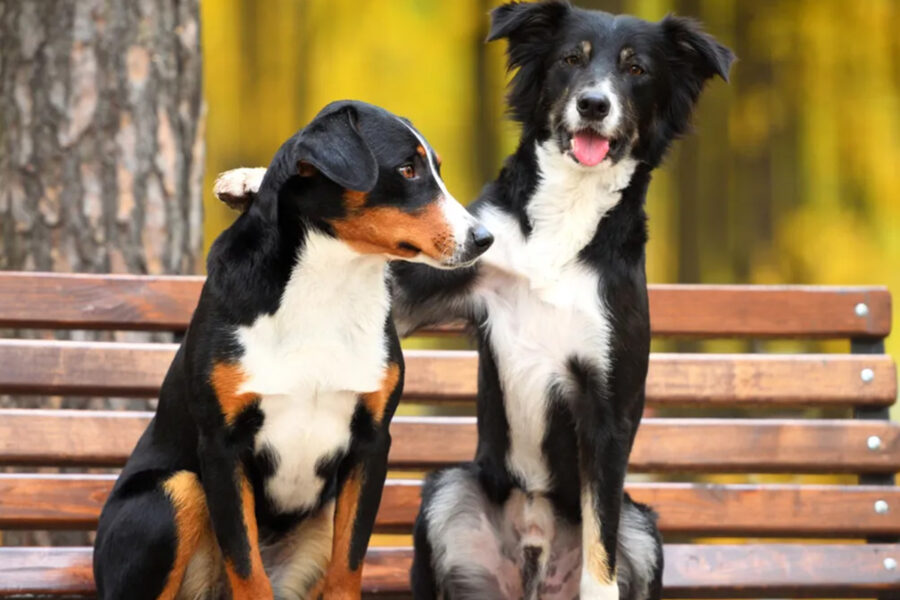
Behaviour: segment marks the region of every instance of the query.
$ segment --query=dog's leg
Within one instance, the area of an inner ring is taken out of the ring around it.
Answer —
[[[581,599],[617,600],[619,596],[616,565],[619,524],[627,462],[633,432],[628,419],[623,416],[619,399],[611,397],[606,378],[588,366],[573,362],[571,369],[580,390],[574,405],[581,485],[582,537],[582,568],[580,592]]]
[[[238,454],[226,438],[225,431],[210,436],[201,435],[199,453],[201,464],[201,476],[214,531],[225,562],[225,570],[234,600],[264,600],[273,598],[270,582],[264,570],[259,548],[253,489],[239,462]]]
[[[199,544],[210,535],[209,526],[209,514],[202,486],[195,473],[188,471],[178,471],[163,482],[163,488],[173,508],[176,528],[176,545],[175,560],[163,590],[156,600],[173,600],[178,597],[187,568]]]
[[[241,456],[252,449],[253,436],[258,428],[256,407],[260,396],[240,389],[245,377],[238,366],[225,362],[215,362],[212,367],[209,379],[193,390],[197,400],[189,405],[196,414],[196,422],[203,424],[199,435],[198,454],[200,461],[200,477],[206,498],[213,529],[225,563],[225,570],[234,600],[267,600],[273,597],[270,581],[264,570],[259,547],[253,488],[241,463]]]
[[[154,600],[158,598],[171,598],[179,589],[184,570],[179,568],[179,560],[189,544],[181,544],[185,534],[179,532],[179,512],[156,473],[135,473],[125,481],[119,483],[104,508],[100,518],[93,560],[97,595],[102,600],[116,600],[122,598],[133,598],[137,600]],[[130,493],[123,493],[122,489],[129,489]]]
[[[659,600],[661,592],[663,565],[663,554],[662,539],[657,526],[655,513],[647,506],[635,502],[625,493],[619,527],[617,570],[621,599],[626,600]]]
[[[387,460],[390,444],[389,423],[402,391],[403,371],[402,360],[389,363],[378,391],[360,396],[361,404],[371,423],[371,431],[360,433],[361,425],[357,430],[357,435],[371,439],[356,442],[365,449],[353,448],[341,468],[339,491],[335,509],[331,559],[324,576],[314,589],[311,597],[327,600],[359,599],[361,594],[362,563],[365,556],[380,501],[387,472]],[[396,352],[399,353],[399,342],[395,338]],[[356,422],[367,420],[354,418]]]
[[[443,600],[504,600],[523,597],[522,574],[515,557],[504,551],[501,535],[495,526],[494,506],[484,493],[477,478],[470,468],[456,467],[432,473],[426,480],[415,535],[415,557],[412,573],[413,597],[417,600],[439,598]],[[509,550],[517,544],[511,542]]]

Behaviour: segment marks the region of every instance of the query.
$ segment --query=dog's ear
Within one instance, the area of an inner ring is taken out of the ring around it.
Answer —
[[[554,33],[563,16],[570,10],[569,3],[558,0],[552,0],[543,2],[526,3],[515,1],[497,7],[491,13],[491,28],[487,38],[488,42],[503,38],[509,38],[511,43],[527,41],[531,39],[545,40]]]
[[[734,53],[711,36],[703,31],[699,23],[693,19],[669,15],[662,20],[661,25],[664,34],[671,45],[671,58],[681,66],[687,66],[695,77],[702,82],[717,75],[727,82],[731,65],[735,59]]]
[[[378,164],[372,151],[360,133],[358,127],[358,113],[353,106],[339,103],[320,112],[304,129],[297,138],[294,155],[297,171],[300,176],[310,176],[318,172],[346,189],[365,192],[371,191],[377,182],[378,172]]]
[[[512,117],[519,122],[527,122],[538,107],[544,77],[546,58],[552,48],[553,40],[563,20],[572,9],[567,2],[552,0],[543,2],[530,3],[512,2],[499,6],[491,12],[491,28],[486,41],[492,41],[503,38],[508,38],[508,70],[518,69],[511,81],[507,98]]]

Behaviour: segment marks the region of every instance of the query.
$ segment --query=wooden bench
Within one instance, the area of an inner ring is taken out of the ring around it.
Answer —
[[[850,340],[841,354],[800,354],[810,342],[786,342],[790,354],[753,353],[729,354],[654,353],[647,388],[651,415],[642,424],[631,461],[630,493],[658,509],[666,543],[665,595],[671,597],[888,597],[900,591],[900,488],[894,486],[894,473],[900,469],[900,428],[887,417],[897,393],[895,366],[882,345],[891,323],[890,295],[882,288],[699,286],[651,286],[652,327],[655,337],[746,339],[731,348],[766,349],[769,338]],[[7,409],[0,411],[0,466],[17,466],[16,472],[0,475],[0,530],[27,529],[91,530],[116,474],[86,473],[87,468],[121,466],[151,414],[131,411]],[[407,350],[406,400],[393,424],[392,469],[407,471],[388,480],[377,524],[379,533],[409,533],[419,500],[419,482],[408,473],[471,459],[475,442],[475,424],[470,411],[476,384],[476,357],[472,351]],[[198,296],[203,278],[0,273],[0,328],[184,331]],[[174,344],[0,339],[0,393],[31,395],[83,395],[153,397],[176,348]],[[92,594],[90,549],[81,547],[0,547],[0,596],[32,595],[71,596]],[[411,549],[374,544],[367,558],[364,580],[368,595],[404,597]],[[82,473],[53,474],[33,472],[40,467],[80,468]],[[451,327],[430,334],[454,335]]]

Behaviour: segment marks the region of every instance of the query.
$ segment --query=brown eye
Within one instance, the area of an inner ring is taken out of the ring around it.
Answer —
[[[401,175],[406,179],[410,180],[415,178],[416,174],[415,167],[411,164],[406,164],[401,166],[398,170]]]
[[[564,62],[568,65],[572,66],[576,66],[580,64],[580,56],[576,54],[572,54],[564,57]]]
[[[632,64],[629,68],[629,74],[632,75],[637,76],[642,75],[646,72],[643,68],[638,65],[634,64]]]

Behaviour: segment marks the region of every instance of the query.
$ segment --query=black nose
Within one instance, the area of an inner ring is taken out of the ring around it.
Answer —
[[[493,235],[482,225],[479,225],[472,229],[469,235],[471,243],[478,248],[485,251],[493,243],[494,239]]]
[[[577,103],[577,108],[580,115],[586,119],[599,120],[605,118],[609,112],[610,108],[610,100],[604,95],[596,93],[586,93],[578,98]]]

